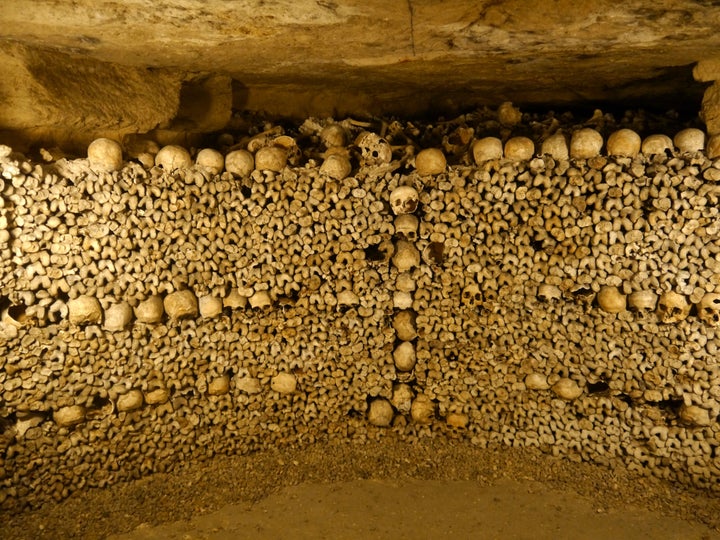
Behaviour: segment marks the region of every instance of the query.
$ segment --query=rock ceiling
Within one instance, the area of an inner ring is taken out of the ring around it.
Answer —
[[[389,2],[377,0],[311,1],[130,0],[122,2],[100,1],[6,0],[0,15],[0,128],[7,137],[85,141],[98,134],[117,135],[160,128],[191,131],[212,131],[225,127],[234,110],[253,110],[298,117],[309,115],[452,114],[467,108],[510,100],[522,106],[621,103],[636,106],[698,110],[707,82],[715,79],[714,55],[720,45],[720,4],[711,1],[631,0],[621,3],[609,0],[542,0],[535,2],[504,0],[430,2],[419,0]],[[704,61],[696,74],[704,83],[693,80],[693,67]]]

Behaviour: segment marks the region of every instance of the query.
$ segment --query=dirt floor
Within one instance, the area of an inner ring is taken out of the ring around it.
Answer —
[[[431,440],[410,444],[388,436],[382,440],[354,446],[344,443],[318,443],[309,448],[288,448],[246,456],[219,456],[206,462],[189,465],[171,474],[158,474],[139,481],[74,495],[62,503],[0,520],[0,539],[111,538],[115,540],[192,539],[359,538],[471,538],[534,539],[567,538],[604,539],[720,539],[720,497],[675,486],[617,468],[602,467],[555,458],[534,450],[499,448],[482,449],[460,440]]]

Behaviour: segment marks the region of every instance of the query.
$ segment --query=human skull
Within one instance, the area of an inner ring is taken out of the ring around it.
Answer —
[[[221,298],[211,295],[205,295],[198,298],[198,309],[199,313],[202,318],[211,318],[221,315],[223,308],[223,301]]]
[[[361,162],[365,165],[377,165],[389,163],[392,159],[392,149],[389,143],[377,134],[370,132],[361,132],[355,140],[355,144],[361,152]]]
[[[160,149],[155,158],[155,165],[161,167],[167,171],[172,171],[178,169],[186,169],[192,167],[192,160],[188,151],[183,147],[176,145],[167,145]]]
[[[592,128],[583,128],[574,132],[571,137],[570,148],[570,156],[575,159],[588,159],[600,155],[603,143],[603,139],[601,134]]]
[[[326,157],[320,168],[320,172],[336,180],[341,180],[345,178],[350,174],[352,167],[348,157],[338,154],[331,154]]]
[[[205,169],[216,175],[221,173],[223,171],[225,164],[224,156],[216,150],[210,148],[206,148],[199,151],[195,161],[197,167]]]
[[[440,174],[445,172],[447,164],[445,156],[441,150],[437,148],[429,148],[421,151],[416,155],[415,162],[416,172],[421,176],[427,176]]]
[[[347,133],[344,127],[339,124],[333,123],[324,127],[320,133],[320,139],[326,148],[337,147],[343,147],[346,145]]]
[[[474,129],[470,127],[460,126],[449,134],[444,136],[442,144],[445,152],[455,156],[462,154],[468,147],[468,145],[472,139],[474,134]]]
[[[569,378],[560,378],[552,387],[553,391],[559,398],[570,401],[578,398],[582,394],[583,390],[577,383],[577,382]]]
[[[596,298],[597,298],[598,306],[604,311],[610,313],[619,313],[626,310],[627,302],[626,296],[619,291],[617,287],[613,286],[605,286],[600,288]]]
[[[271,298],[267,290],[260,290],[251,295],[248,300],[251,307],[254,311],[265,310],[270,308],[272,303]]]
[[[193,291],[186,289],[173,292],[169,294],[164,298],[163,303],[164,310],[170,319],[176,320],[186,318],[193,318],[197,316],[199,312],[198,305],[198,301]]]
[[[393,294],[393,307],[396,309],[410,309],[413,305],[413,298],[411,292],[401,291],[395,291]]]
[[[242,177],[247,177],[251,174],[255,167],[253,155],[249,151],[240,149],[229,152],[225,157],[225,168],[228,173]]]
[[[543,140],[541,147],[541,154],[548,155],[557,160],[567,160],[569,157],[569,152],[567,140],[563,133],[556,133]]]
[[[395,215],[408,214],[412,214],[417,209],[419,201],[419,195],[416,189],[410,186],[399,186],[390,193],[390,204]]]
[[[112,332],[121,331],[127,328],[132,321],[133,315],[133,310],[129,303],[125,302],[118,302],[110,305],[105,311],[104,323],[103,326],[105,330]]]
[[[122,149],[121,145],[116,141],[106,138],[100,138],[93,141],[89,146],[87,151],[89,164],[92,169],[101,172],[111,172],[120,170],[123,164]]]
[[[505,126],[513,126],[519,124],[522,120],[522,114],[519,108],[515,107],[512,102],[506,101],[499,106],[497,111],[498,121]]]
[[[469,307],[477,307],[482,303],[483,297],[478,285],[475,283],[471,283],[464,288],[461,295],[462,304]]]
[[[394,414],[394,411],[391,404],[388,400],[381,398],[373,400],[370,404],[368,410],[368,422],[373,425],[379,427],[389,427],[392,422]]]
[[[665,154],[668,150],[673,151],[673,142],[667,135],[661,134],[653,134],[645,138],[642,144],[642,153],[646,155],[650,155]]]
[[[421,424],[429,424],[432,422],[435,412],[435,404],[428,396],[421,394],[416,397],[411,406],[411,416],[414,423]]]
[[[546,283],[543,283],[538,286],[537,297],[541,302],[548,303],[556,303],[561,300],[562,294],[560,288],[555,285],[550,284]]]
[[[534,372],[527,375],[525,379],[525,385],[527,389],[534,390],[545,390],[550,388],[550,386],[545,375],[541,373]]]
[[[406,384],[398,384],[393,389],[392,399],[391,401],[393,406],[397,409],[399,413],[405,415],[410,413],[414,394],[411,387]]]
[[[475,141],[472,147],[473,157],[477,165],[487,161],[501,159],[503,156],[503,145],[501,139],[494,137],[486,137]]]
[[[608,155],[634,157],[640,152],[641,144],[641,138],[637,133],[629,129],[621,129],[611,134],[607,141],[606,147]]]
[[[223,307],[225,308],[234,309],[243,308],[247,305],[248,297],[241,295],[237,288],[232,288],[227,296],[223,300]]]
[[[295,392],[297,388],[297,377],[292,373],[283,372],[279,373],[271,379],[271,388],[272,390],[281,394],[291,394]]]
[[[399,240],[396,245],[396,250],[392,260],[398,271],[403,272],[419,265],[420,263],[420,254],[415,245],[410,242],[402,240]]]
[[[71,405],[57,409],[53,414],[53,419],[58,426],[63,427],[68,427],[76,425],[85,421],[86,415],[86,409],[80,405]]]
[[[393,327],[396,332],[397,338],[402,341],[412,341],[417,337],[416,314],[413,310],[402,310],[396,314],[393,320]]]
[[[651,291],[647,290],[648,291],[637,291],[630,294],[627,298],[629,310],[641,314],[647,314],[655,311],[658,300],[658,295]]]
[[[396,217],[394,222],[395,234],[398,238],[411,242],[415,242],[417,239],[417,232],[419,224],[418,218],[412,214],[403,214]]]
[[[691,306],[683,295],[670,291],[661,295],[658,301],[657,312],[659,320],[663,323],[676,323],[686,319],[690,311]]]
[[[505,158],[514,161],[527,161],[531,160],[534,154],[535,148],[533,141],[527,137],[518,136],[510,138],[505,144],[504,151]]]
[[[674,144],[680,153],[692,153],[702,151],[705,146],[705,134],[702,130],[695,128],[687,128],[677,133],[674,138]]]
[[[142,391],[138,389],[130,389],[128,392],[118,397],[116,404],[117,412],[128,412],[139,409],[143,406],[144,398]]]
[[[284,150],[288,163],[293,166],[297,166],[299,164],[302,157],[302,152],[297,143],[296,139],[288,135],[279,135],[272,140],[272,145],[280,148]]]
[[[102,321],[103,312],[100,303],[96,298],[89,296],[80,296],[76,298],[69,300],[67,304],[68,308],[68,316],[70,323],[75,325],[98,324]]]
[[[287,163],[287,150],[279,146],[265,146],[267,147],[260,148],[255,155],[255,169],[260,171],[265,170],[277,172],[281,172],[285,167]]]
[[[697,305],[697,313],[699,318],[706,324],[712,327],[716,327],[720,325],[720,294],[716,293],[706,293]]]
[[[683,403],[678,413],[678,418],[684,423],[693,426],[708,426],[713,423],[708,410],[695,405],[688,405]]]
[[[398,291],[407,292],[413,292],[416,288],[416,281],[409,272],[408,272],[398,274],[396,281],[395,286]]]
[[[415,367],[416,361],[416,356],[415,347],[411,341],[405,341],[398,345],[393,352],[393,358],[396,369],[405,372],[411,371]]]
[[[164,314],[164,306],[162,297],[158,295],[153,295],[141,302],[134,308],[134,314],[137,321],[142,323],[153,324],[161,322]]]

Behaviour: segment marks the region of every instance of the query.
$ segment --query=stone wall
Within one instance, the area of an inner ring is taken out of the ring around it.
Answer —
[[[607,137],[625,124],[594,117],[596,130],[577,125],[558,132],[558,118],[522,119],[517,110],[508,105],[497,115],[469,115],[441,124],[307,121],[294,132],[271,125],[242,137],[221,136],[217,151],[193,151],[138,141],[120,157],[118,143],[99,141],[86,159],[33,162],[3,146],[0,219],[0,506],[7,510],[61,499],[74,491],[134,478],[221,453],[243,453],[284,444],[308,444],[326,437],[362,441],[392,430],[409,439],[438,436],[464,437],[479,445],[535,446],[570,459],[617,464],[690,485],[715,488],[718,475],[718,323],[720,283],[719,165],[716,144],[696,129],[643,140],[630,130]]]

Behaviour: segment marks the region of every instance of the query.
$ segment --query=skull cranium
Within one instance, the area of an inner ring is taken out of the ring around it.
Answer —
[[[610,313],[619,313],[626,310],[626,296],[620,292],[618,288],[614,286],[605,286],[601,288],[596,297],[598,305],[603,311]]]
[[[475,307],[480,305],[482,303],[483,297],[478,285],[475,283],[471,283],[464,288],[461,295],[461,299],[464,306]]]
[[[658,295],[651,291],[648,290],[644,291],[637,291],[633,292],[628,296],[627,301],[629,310],[641,315],[645,315],[655,311],[658,300]]]
[[[268,310],[272,305],[272,301],[270,296],[267,290],[261,290],[256,292],[249,297],[249,303],[253,311]]]
[[[659,319],[662,323],[676,323],[686,319],[690,311],[690,305],[684,296],[671,291],[661,295],[658,301],[657,312]]]
[[[557,303],[561,299],[562,295],[560,288],[555,285],[545,283],[539,285],[537,293],[537,297],[541,302],[550,303]]]
[[[361,153],[361,162],[365,165],[377,165],[389,163],[392,159],[392,148],[388,142],[377,134],[370,132],[363,132],[355,139],[355,144],[359,149]]]
[[[417,209],[419,201],[419,196],[417,190],[410,186],[399,186],[390,193],[390,204],[393,211],[396,215],[411,214]]]
[[[706,293],[697,305],[697,316],[706,324],[712,327],[716,327],[720,325],[720,294],[716,293]]]
[[[402,214],[397,216],[394,222],[395,232],[396,236],[400,239],[406,240],[410,242],[415,242],[417,239],[417,232],[419,224],[419,221],[417,217],[411,214]]]

